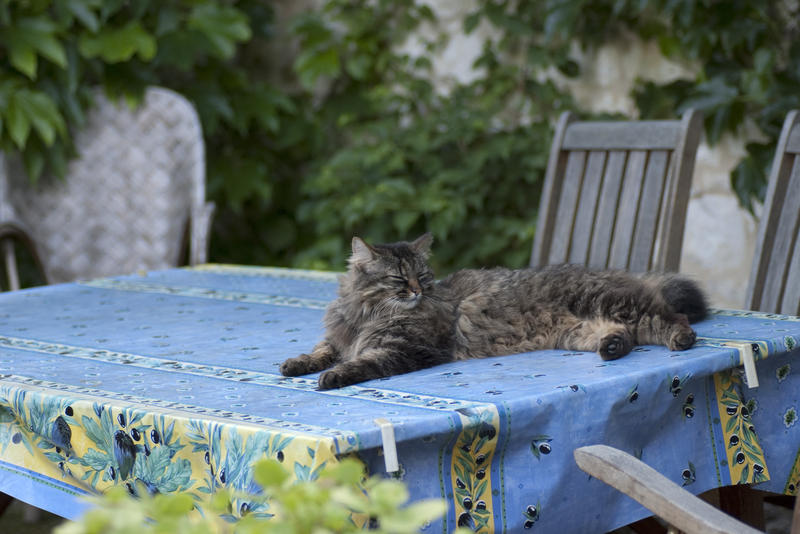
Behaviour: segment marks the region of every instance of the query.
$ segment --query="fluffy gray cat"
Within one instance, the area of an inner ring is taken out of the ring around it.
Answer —
[[[328,306],[324,319],[326,336],[310,353],[286,360],[279,369],[284,376],[295,376],[327,370],[319,376],[319,389],[338,388],[363,381],[405,373],[453,361],[556,348],[578,351],[596,351],[605,360],[623,357],[637,344],[661,344],[674,351],[691,348],[697,336],[688,323],[703,319],[707,313],[706,297],[693,281],[671,274],[632,275],[622,271],[596,271],[573,265],[514,270],[502,268],[457,271],[437,283],[428,264],[432,235],[426,234],[411,242],[371,245],[354,236],[348,272],[340,277],[339,297]]]

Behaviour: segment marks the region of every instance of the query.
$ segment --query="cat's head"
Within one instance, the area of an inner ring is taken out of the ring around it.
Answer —
[[[433,238],[431,234],[427,233],[411,242],[404,242],[370,245],[357,236],[352,239],[352,255],[349,260],[349,269],[354,290],[359,292],[361,299],[393,308],[411,309],[417,306],[433,288],[435,280],[433,272],[427,262]]]

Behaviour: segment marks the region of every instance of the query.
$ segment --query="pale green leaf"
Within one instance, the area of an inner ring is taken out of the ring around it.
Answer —
[[[204,34],[211,44],[213,49],[218,56],[224,59],[229,58],[234,54],[237,43],[250,39],[252,34],[246,16],[240,11],[234,8],[210,4],[200,4],[193,9],[188,22],[188,27]]]
[[[17,103],[17,98],[12,96],[9,100],[6,112],[6,118],[9,135],[19,149],[24,148],[29,135],[31,126],[29,121],[23,110]]]
[[[25,167],[27,175],[33,184],[37,182],[43,171],[45,162],[44,155],[41,150],[35,149],[39,147],[33,147],[29,146],[23,153],[23,163]],[[60,455],[48,456],[53,453],[44,453],[52,462],[57,462]],[[38,444],[41,448],[42,443]]]
[[[33,45],[40,54],[55,64],[62,68],[66,68],[67,64],[66,54],[64,48],[58,40],[51,35],[45,34],[40,34],[36,39]]]
[[[134,55],[138,55],[143,61],[148,61],[154,57],[157,47],[155,38],[144,29],[138,21],[133,21],[120,28],[105,28],[96,34],[92,34],[84,32],[79,39],[79,50],[83,56],[89,58],[100,57],[108,63],[118,63],[130,60]]]
[[[285,480],[289,477],[289,474],[278,461],[270,459],[266,459],[255,464],[254,469],[254,478],[258,484],[265,488],[278,487],[282,485]]]
[[[55,140],[56,132],[66,135],[66,125],[56,105],[49,96],[41,92],[25,91],[20,91],[16,96],[17,104],[29,120],[33,127],[47,146],[51,146]]]
[[[37,71],[37,57],[33,48],[26,43],[15,40],[9,40],[9,58],[12,65],[18,70],[30,78],[35,80]]]
[[[97,32],[99,28],[99,21],[95,13],[90,7],[90,3],[83,0],[65,0],[64,4],[68,11],[74,15],[86,28],[93,32]]]

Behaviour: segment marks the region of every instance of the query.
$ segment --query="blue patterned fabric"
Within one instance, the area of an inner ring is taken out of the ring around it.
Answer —
[[[400,469],[387,475],[405,480],[414,498],[445,498],[449,505],[446,519],[427,526],[425,532],[449,532],[458,524],[482,532],[603,532],[650,514],[636,503],[581,472],[573,462],[574,448],[599,442],[629,451],[695,494],[722,485],[749,482],[769,491],[796,494],[800,476],[800,427],[797,423],[800,385],[800,318],[716,309],[712,317],[696,326],[700,339],[692,350],[672,353],[664,347],[646,346],[615,362],[603,362],[596,354],[555,350],[460,362],[331,391],[316,391],[317,375],[287,379],[277,372],[282,360],[310,350],[323,336],[323,309],[336,295],[336,275],[309,271],[209,265],[0,294],[0,490],[70,518],[84,510],[79,496],[124,483],[132,493],[186,491],[200,499],[222,487],[250,492],[255,488],[249,466],[265,455],[283,461],[298,479],[313,479],[323,467],[347,454],[359,457],[373,474],[385,472],[379,417],[394,426]],[[748,389],[740,367],[743,352],[755,351],[760,388]],[[239,501],[232,503],[232,516],[247,512],[269,515],[269,507]]]

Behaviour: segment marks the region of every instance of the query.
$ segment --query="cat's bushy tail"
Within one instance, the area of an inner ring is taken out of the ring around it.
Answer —
[[[661,281],[660,287],[662,295],[665,300],[675,312],[685,314],[690,322],[700,321],[706,318],[708,314],[708,306],[707,299],[705,294],[696,282],[690,279],[676,275],[666,275]]]

